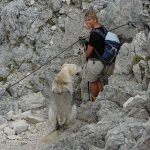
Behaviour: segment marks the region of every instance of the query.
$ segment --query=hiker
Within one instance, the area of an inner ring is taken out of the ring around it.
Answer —
[[[90,89],[90,90],[92,101],[94,101],[98,95],[99,92],[103,91],[103,84],[101,80],[99,78],[102,71],[104,67],[103,63],[102,63],[97,55],[98,54],[94,51],[94,47],[95,48],[100,56],[102,55],[104,50],[105,44],[105,39],[99,34],[95,32],[90,32],[88,43],[86,47],[85,53],[87,62],[86,61],[86,65],[83,75],[85,78],[88,83],[89,81]],[[88,10],[85,14],[85,24],[88,29],[91,29],[91,31],[94,29],[97,29],[104,33],[106,32],[106,30],[101,24],[99,21],[97,15],[96,17],[96,12],[93,10]]]

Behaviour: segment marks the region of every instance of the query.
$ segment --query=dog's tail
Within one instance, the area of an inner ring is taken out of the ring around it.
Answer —
[[[63,132],[65,128],[63,127],[65,126],[60,126],[57,122],[56,128],[50,133],[42,139],[42,143],[49,144],[55,143],[59,141],[61,133]]]
[[[60,133],[60,130],[56,129],[54,130],[50,133],[44,137],[43,137],[41,141],[43,142],[41,143],[50,144],[58,142]]]

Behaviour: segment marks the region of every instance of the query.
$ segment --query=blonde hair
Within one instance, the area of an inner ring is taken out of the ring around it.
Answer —
[[[89,17],[95,20],[96,20],[97,23],[100,23],[99,18],[97,16],[95,11],[93,10],[87,10],[85,14],[85,17]]]

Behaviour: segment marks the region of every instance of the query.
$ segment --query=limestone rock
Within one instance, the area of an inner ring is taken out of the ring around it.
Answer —
[[[30,115],[26,116],[22,119],[25,119],[28,123],[33,124],[35,124],[39,122],[43,122],[44,120],[44,119],[33,115]]]
[[[6,124],[7,122],[7,121],[4,117],[0,115],[0,126]]]
[[[13,131],[14,129],[16,134],[20,134],[22,132],[26,131],[28,127],[28,125],[26,121],[24,120],[18,120],[14,122],[11,122],[13,123],[9,126],[13,129]]]
[[[8,127],[5,127],[4,129],[4,133],[9,136],[14,135],[15,135],[15,131],[12,129]]]
[[[11,140],[21,140],[23,138],[17,135],[10,135],[6,137]]]
[[[41,93],[41,92],[38,93],[30,94],[26,96],[23,96],[20,101],[19,104],[22,110],[25,111],[33,109],[42,107],[43,105],[44,107],[44,101],[45,99]]]
[[[128,116],[137,118],[142,119],[146,119],[146,121],[149,117],[149,115],[147,111],[145,110],[147,109],[143,109],[134,107],[131,109],[132,110],[128,112]]]
[[[142,107],[146,106],[146,105],[148,101],[147,97],[145,96],[141,96],[137,95],[134,97],[132,97],[127,100],[123,105],[124,108],[128,110],[129,110],[133,107],[138,107],[142,108]]]

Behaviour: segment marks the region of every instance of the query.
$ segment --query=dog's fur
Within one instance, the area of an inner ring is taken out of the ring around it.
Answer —
[[[76,106],[74,105],[73,104],[72,96],[73,92],[73,76],[79,72],[81,70],[74,64],[64,64],[62,67],[61,71],[54,77],[54,80],[52,84],[52,92],[51,103],[49,107],[49,120],[52,127],[57,128],[57,126],[61,127],[65,125],[67,125],[73,120],[76,118]]]

